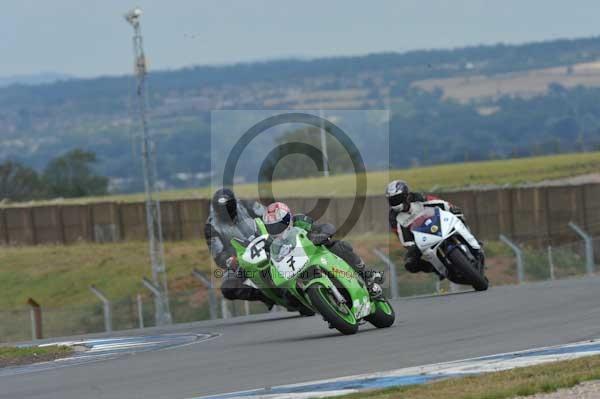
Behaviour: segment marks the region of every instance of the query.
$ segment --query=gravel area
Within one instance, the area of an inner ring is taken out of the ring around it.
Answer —
[[[516,398],[519,399],[600,399],[600,379],[595,381],[584,382],[568,389],[562,389],[552,393],[544,394],[538,394],[531,396]]]

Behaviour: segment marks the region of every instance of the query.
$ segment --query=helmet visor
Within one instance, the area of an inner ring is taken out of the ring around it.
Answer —
[[[270,235],[277,236],[284,232],[289,226],[289,223],[285,223],[282,221],[274,223],[265,225],[266,229],[269,234]]]
[[[401,193],[388,197],[389,205],[393,207],[403,204],[406,202],[408,194],[406,193]]]
[[[270,235],[277,236],[284,232],[288,227],[290,227],[291,220],[291,216],[288,212],[281,220],[271,223],[265,223],[265,225],[266,229],[269,234]]]
[[[228,200],[219,202],[214,206],[214,210],[218,218],[222,220],[232,220],[236,218],[237,212],[237,205],[235,200]]]

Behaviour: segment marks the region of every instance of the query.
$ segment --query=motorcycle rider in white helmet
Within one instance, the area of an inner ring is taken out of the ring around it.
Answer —
[[[390,207],[389,214],[389,221],[392,232],[397,235],[401,243],[407,250],[405,257],[405,266],[406,270],[412,273],[424,272],[426,273],[437,272],[433,266],[428,262],[421,259],[421,253],[419,249],[415,244],[413,235],[410,229],[410,225],[421,215],[426,207],[437,207],[450,212],[456,215],[463,221],[464,217],[461,209],[444,200],[432,195],[425,195],[421,193],[411,192],[407,183],[401,180],[394,180],[388,184],[385,194]]]

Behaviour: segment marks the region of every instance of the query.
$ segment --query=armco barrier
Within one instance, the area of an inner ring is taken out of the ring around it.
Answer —
[[[572,221],[594,236],[600,235],[600,184],[580,185],[469,190],[440,193],[441,197],[463,208],[468,223],[480,239],[495,240],[502,233],[518,242],[543,245],[549,242],[574,241],[576,237],[571,229],[565,226]],[[145,208],[144,203],[101,202],[87,205],[51,205],[28,207],[0,207],[0,245],[68,244],[79,241],[111,242],[123,240],[146,240]],[[208,214],[209,201],[205,199],[187,199],[174,201],[165,201],[161,203],[163,233],[166,240],[179,240],[202,239],[203,227]],[[369,196],[366,201],[364,208],[351,233],[388,232],[388,209],[384,196]],[[350,213],[355,198],[331,198],[329,207],[321,219],[340,226]],[[283,198],[295,212],[307,212],[315,206],[317,198]]]

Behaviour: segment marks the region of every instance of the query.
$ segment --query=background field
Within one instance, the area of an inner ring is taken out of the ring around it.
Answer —
[[[591,62],[559,67],[536,69],[499,74],[490,76],[482,75],[456,77],[437,79],[430,79],[413,82],[412,86],[431,91],[438,88],[442,90],[446,99],[452,98],[464,103],[486,99],[499,98],[505,95],[525,97],[531,97],[546,93],[550,84],[557,83],[568,88],[579,86],[596,87],[600,86],[600,62]]]
[[[367,173],[367,195],[382,195],[389,180],[398,178],[406,180],[415,190],[430,191],[439,191],[463,188],[484,188],[488,186],[517,185],[542,182],[590,174],[597,174],[600,169],[600,152],[591,152],[504,160],[462,163]],[[338,175],[325,178],[321,177],[273,181],[273,191],[276,197],[313,197],[317,196],[340,197],[355,195],[356,179],[354,175]],[[13,204],[5,202],[2,206],[24,206],[48,204],[79,204],[110,201],[141,202],[145,199],[143,194],[98,197],[91,197],[76,199],[62,199],[51,201],[41,201]],[[210,187],[194,189],[165,191],[160,194],[160,198],[164,200],[195,198],[209,198],[212,192]],[[257,198],[260,187],[255,184],[237,184],[234,189],[240,197]]]

